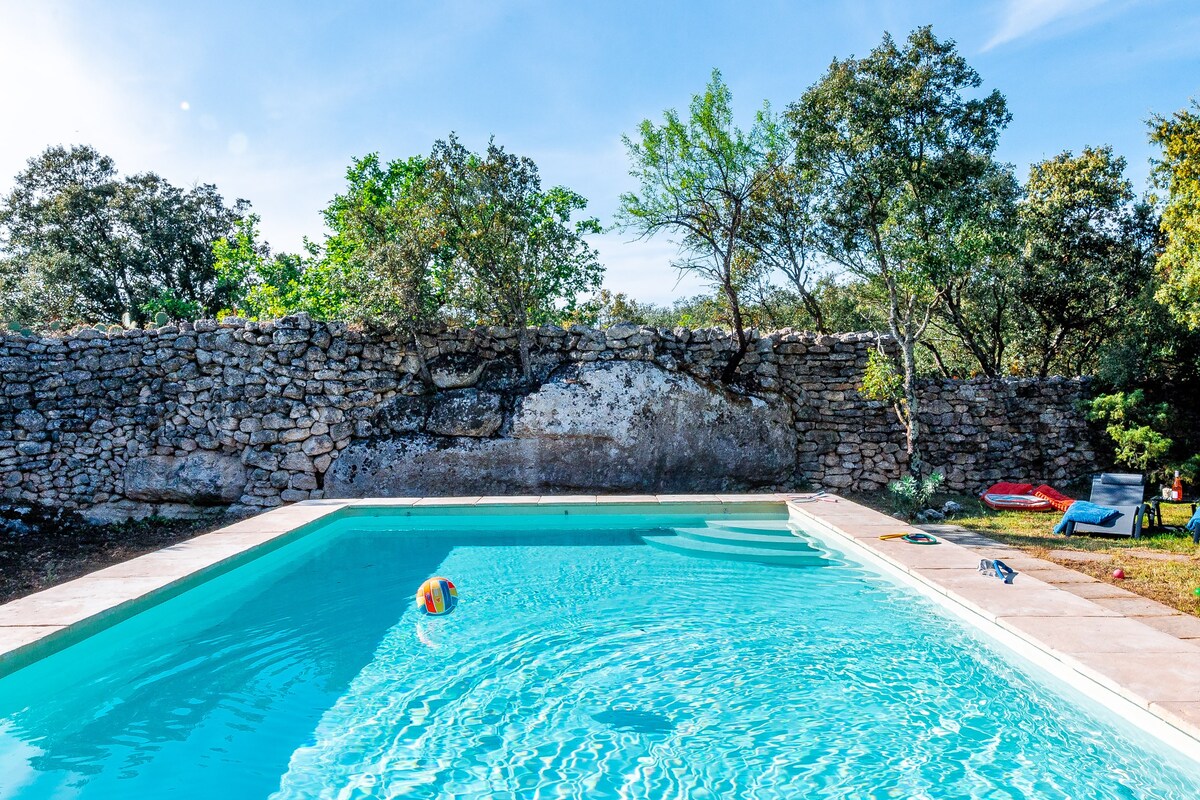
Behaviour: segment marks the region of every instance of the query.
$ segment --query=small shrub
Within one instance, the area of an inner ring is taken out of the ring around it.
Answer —
[[[903,402],[903,377],[889,358],[877,350],[872,350],[868,356],[868,362],[863,374],[861,394],[868,399],[898,404]]]
[[[891,482],[888,486],[889,497],[896,512],[902,516],[910,518],[928,506],[932,498],[940,487],[944,480],[944,476],[939,472],[935,472],[919,480],[910,475]]]
[[[1104,423],[1106,432],[1114,444],[1114,456],[1117,464],[1157,476],[1164,474],[1163,460],[1173,446],[1173,440],[1163,432],[1170,429],[1170,407],[1165,403],[1149,403],[1141,389],[1130,392],[1120,392],[1098,396],[1090,402],[1089,419]]]

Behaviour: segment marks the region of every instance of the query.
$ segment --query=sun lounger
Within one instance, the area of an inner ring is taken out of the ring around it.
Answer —
[[[1136,474],[1103,473],[1093,479],[1090,503],[1116,510],[1117,515],[1100,524],[1068,522],[1065,533],[1069,536],[1078,533],[1102,533],[1140,538],[1144,513],[1148,510],[1144,501],[1145,488],[1143,476]]]

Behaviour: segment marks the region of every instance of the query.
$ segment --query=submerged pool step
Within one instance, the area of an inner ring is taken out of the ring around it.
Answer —
[[[788,538],[795,537],[792,529],[788,527],[786,521],[776,520],[709,520],[704,523],[707,528],[718,530],[732,531],[769,536]]]
[[[792,566],[823,566],[829,562],[816,550],[810,549],[799,551],[761,546],[749,546],[728,544],[682,537],[683,536],[644,536],[643,540],[650,546],[677,553],[699,557]]]
[[[786,550],[790,552],[819,552],[808,540],[797,537],[785,531],[781,534],[777,533],[749,532],[721,527],[706,527],[704,528],[674,528],[675,533],[681,538],[737,546]]]

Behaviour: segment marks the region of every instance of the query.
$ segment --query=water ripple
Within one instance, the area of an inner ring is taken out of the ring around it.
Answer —
[[[1117,798],[1148,779],[1162,787],[1161,797],[1187,796],[1187,779],[1158,773],[1149,754],[1132,755],[1116,734],[1042,688],[922,603],[850,566],[824,570],[794,570],[693,559],[641,549],[595,550],[557,559],[512,548],[504,554],[453,552],[441,569],[460,583],[461,609],[426,633],[432,651],[414,634],[415,618],[407,614],[385,639],[371,663],[318,725],[313,742],[295,752],[276,798],[611,798],[960,797]],[[1121,756],[1126,772],[1113,769]]]
[[[155,798],[457,798],[677,800],[811,798],[1194,798],[1200,772],[1096,709],[1061,694],[901,587],[835,556],[821,569],[775,567],[692,558],[643,546],[635,531],[407,535],[347,530],[281,549],[0,681],[0,797],[5,800]],[[432,574],[446,574],[459,586],[460,607],[446,618],[421,618],[411,606],[414,587]]]

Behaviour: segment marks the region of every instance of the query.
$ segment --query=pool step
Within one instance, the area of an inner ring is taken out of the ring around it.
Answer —
[[[811,549],[799,551],[761,546],[748,546],[714,542],[676,536],[644,536],[643,540],[649,545],[664,550],[697,557],[792,566],[823,566],[829,562],[819,553]]]
[[[820,552],[807,540],[793,535],[786,530],[781,533],[749,532],[721,527],[706,527],[704,528],[674,528],[675,532],[680,538],[745,547],[754,547],[784,550],[791,552]]]
[[[780,537],[794,537],[793,530],[789,528],[786,520],[709,520],[704,524],[709,528]]]

